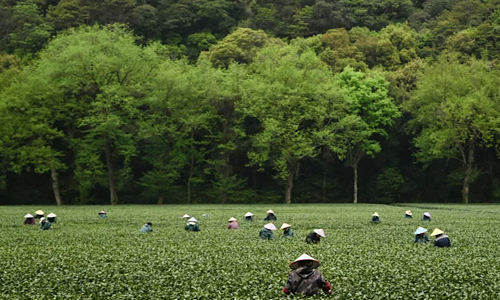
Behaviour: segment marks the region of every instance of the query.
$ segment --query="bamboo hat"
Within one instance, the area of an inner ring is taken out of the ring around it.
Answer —
[[[428,212],[426,212],[422,215],[429,217],[430,219],[431,215],[429,212]]]
[[[233,222],[237,221],[237,219],[233,217],[232,217],[227,221],[229,222]]]
[[[289,264],[290,268],[294,270],[298,268],[298,262],[303,261],[312,261],[313,263],[312,269],[313,268],[315,269],[320,266],[320,262],[319,261],[304,253],[294,261]]]
[[[273,210],[268,210],[267,213],[270,214],[275,214]]]
[[[435,228],[433,232],[432,231],[431,236],[435,236],[439,235],[444,234],[444,231],[441,230],[437,228]]]
[[[291,227],[291,225],[286,223],[283,223],[281,227],[279,228],[281,229],[285,229]]]
[[[23,217],[26,218],[33,218],[33,215],[29,214],[27,214]]]
[[[407,210],[405,213],[406,215],[410,215],[411,217],[412,213],[411,210]]]
[[[35,214],[40,215],[44,215],[44,212],[41,210],[37,210],[35,213]]]
[[[323,229],[314,229],[314,232],[321,236],[322,237],[326,238],[324,237],[326,237],[325,233]]]
[[[195,223],[199,221],[195,218],[193,217],[192,217],[187,221],[190,222],[194,222]]]
[[[424,228],[419,226],[415,232],[414,231],[414,235],[422,234],[423,233],[427,232],[428,230]]]
[[[186,213],[183,217],[182,215],[182,218],[189,218],[191,217],[187,214]]]
[[[245,217],[250,217],[254,215],[250,212],[247,212],[245,215]]]
[[[376,212],[372,215],[375,216],[379,216],[378,212]]]
[[[106,212],[102,210],[102,211],[99,212],[99,214],[106,214]]]
[[[49,218],[53,218],[56,217],[56,214],[55,214],[51,212],[47,217]]]
[[[265,224],[264,227],[265,228],[269,230],[277,230],[277,229],[273,223],[267,223],[269,224]]]

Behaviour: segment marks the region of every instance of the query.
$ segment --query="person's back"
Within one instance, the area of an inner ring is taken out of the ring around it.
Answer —
[[[237,222],[235,220],[234,222],[230,222],[227,227],[227,229],[239,229],[239,226]]]
[[[266,228],[264,228],[260,231],[259,235],[261,239],[274,239],[274,233],[270,230]]]
[[[276,221],[277,219],[276,215],[270,213],[270,214],[267,215],[264,219],[264,221]]]
[[[246,216],[244,220],[245,221],[254,221],[253,216]]]
[[[312,233],[308,234],[305,241],[307,242],[305,243],[314,243],[316,244],[320,242],[320,238],[318,234],[315,232],[310,232]]]
[[[288,238],[294,237],[295,235],[294,230],[293,232],[292,228],[287,228],[284,230],[283,237]]]
[[[450,240],[448,236],[444,234],[442,234],[435,237],[437,238],[434,241],[434,246],[439,247],[450,247],[451,245]]]
[[[414,243],[428,243],[429,241],[429,239],[427,235],[416,235],[414,239]]]
[[[198,225],[196,224],[192,224],[188,223],[185,227],[186,232],[187,231],[191,231],[195,232],[200,231],[200,229]]]
[[[140,230],[140,233],[146,233],[151,232],[153,231],[152,227],[152,223],[148,223],[144,225],[143,226]]]
[[[41,224],[40,229],[43,230],[47,230],[52,229],[51,226],[50,222],[46,221],[42,216],[41,220]]]

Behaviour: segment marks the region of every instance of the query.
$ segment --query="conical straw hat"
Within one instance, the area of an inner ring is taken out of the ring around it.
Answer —
[[[283,223],[280,229],[285,229],[291,227],[291,225],[286,223]]]
[[[431,217],[431,214],[429,212],[425,212],[424,215],[424,216]]]
[[[187,221],[190,222],[195,222],[195,223],[199,221],[193,217],[192,217]]]
[[[378,212],[376,212],[372,215],[375,216],[379,216]]]
[[[443,233],[445,232],[437,228],[435,228],[433,232],[432,231],[431,236],[436,236],[441,234],[445,234]]]
[[[320,266],[320,265],[319,261],[304,253],[305,254],[303,254],[289,265],[291,269],[295,270],[296,269],[298,268],[298,262],[303,261],[312,261],[313,263],[313,267],[314,269]]]
[[[99,214],[106,214],[106,212],[104,211],[100,211]]]
[[[264,224],[264,228],[271,230],[277,230],[277,229],[273,223],[269,223],[265,225]]]
[[[424,228],[419,226],[415,232],[414,235],[416,235],[427,232],[428,230]]]
[[[409,210],[405,212],[405,214],[410,215],[412,215],[412,212]]]
[[[230,222],[237,221],[237,219],[233,217],[232,217],[227,221]]]
[[[26,218],[33,218],[33,215],[29,214],[27,214],[23,217]]]
[[[44,215],[44,212],[41,210],[37,210],[35,213],[35,214],[40,215]]]
[[[53,218],[57,216],[55,215],[57,214],[51,213],[46,217],[51,218]]]
[[[268,210],[267,213],[270,214],[274,214],[274,211],[272,210]]]
[[[323,229],[314,229],[315,234],[316,233],[322,237],[326,237],[325,233]]]
[[[250,212],[247,212],[245,215],[245,217],[250,217],[254,215]]]
[[[182,218],[189,218],[191,217],[187,214],[186,213],[183,217],[182,215]]]

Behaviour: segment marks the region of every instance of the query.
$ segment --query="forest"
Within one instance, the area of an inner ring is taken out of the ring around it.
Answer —
[[[500,203],[500,0],[281,0],[273,1],[251,0],[0,0],[0,204],[178,204],[219,203],[376,203],[415,202]]]

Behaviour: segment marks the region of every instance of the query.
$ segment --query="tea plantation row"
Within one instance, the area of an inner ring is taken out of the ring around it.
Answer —
[[[281,289],[286,281],[289,270],[288,264],[304,252],[322,262],[320,269],[333,286],[334,295],[321,297],[333,299],[500,299],[500,206],[486,205],[460,205],[412,204],[399,206],[347,205],[253,205],[137,206],[100,207],[94,206],[48,207],[0,206],[2,236],[0,240],[0,299],[283,299]],[[258,236],[267,209],[273,209],[278,216],[277,227],[286,222],[292,225],[297,237],[293,239],[280,239],[281,231],[275,232],[276,239],[269,241],[260,240]],[[447,249],[412,243],[413,233],[419,224],[431,230],[437,226],[450,236],[452,247]],[[34,213],[36,209],[57,213],[58,222],[51,231],[40,231],[37,226],[22,225],[26,213]],[[324,228],[327,236],[317,246],[304,243],[305,236],[315,228]],[[186,213],[200,220],[201,233],[184,231],[185,220],[179,218]],[[236,217],[240,224],[240,230],[226,230],[228,217]],[[145,222],[152,222],[154,232],[140,235],[139,230]],[[256,215],[256,222],[243,222],[243,216],[248,210]],[[370,224],[371,213],[378,211],[383,223]],[[428,224],[419,220],[424,211],[431,211],[432,221]],[[97,212],[102,209],[107,210],[108,220],[99,220]],[[403,219],[404,212],[410,208],[414,214],[414,219]]]

